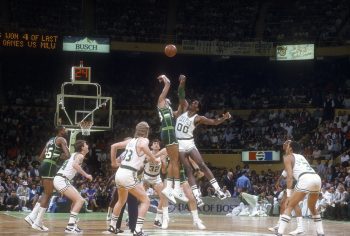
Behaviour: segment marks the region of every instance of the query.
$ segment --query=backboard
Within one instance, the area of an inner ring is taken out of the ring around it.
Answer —
[[[101,88],[99,84],[93,83],[85,83],[85,84],[70,82],[62,83],[61,89],[61,93],[57,95],[55,119],[55,126],[61,125],[70,130],[80,130],[79,123],[83,121],[92,121],[93,123],[90,132],[111,130],[113,125],[112,112],[112,98],[101,96]]]

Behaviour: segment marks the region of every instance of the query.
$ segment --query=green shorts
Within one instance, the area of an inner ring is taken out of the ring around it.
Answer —
[[[59,167],[56,162],[55,162],[51,160],[44,160],[41,164],[39,168],[39,171],[41,178],[54,178],[56,174],[59,169]]]
[[[161,139],[163,143],[165,146],[173,144],[177,144],[178,142],[175,135],[175,131],[173,127],[170,127],[166,128],[162,128],[161,133]]]

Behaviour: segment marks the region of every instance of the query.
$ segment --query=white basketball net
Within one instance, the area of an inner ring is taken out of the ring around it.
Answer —
[[[81,121],[83,122],[79,122],[79,125],[81,129],[83,137],[84,136],[88,136],[90,135],[91,127],[93,126],[93,122],[91,121]]]

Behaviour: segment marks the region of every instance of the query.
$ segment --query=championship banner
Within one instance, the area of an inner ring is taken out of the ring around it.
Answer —
[[[189,40],[182,40],[182,52],[186,54],[210,55],[229,56],[269,56],[273,55],[273,43],[269,42],[235,42],[213,41]]]
[[[203,197],[204,205],[203,207],[197,209],[200,214],[215,215],[225,215],[232,212],[232,209],[239,205],[240,201],[238,197],[232,198],[227,198],[223,200],[221,200],[215,197]],[[169,213],[186,214],[190,213],[190,211],[187,203],[179,202],[175,205],[170,202],[169,203],[169,208],[168,206]],[[157,197],[149,196],[151,200],[151,205],[149,209],[150,212],[152,212],[156,213],[156,209],[158,205],[159,200]]]
[[[276,60],[280,61],[301,60],[307,60],[314,59],[314,44],[301,44],[299,45],[281,45],[276,47]]]
[[[242,154],[242,162],[249,162],[256,161],[260,162],[271,161],[280,161],[280,152],[278,151],[243,151]]]
[[[64,36],[63,41],[63,51],[87,52],[98,53],[109,53],[110,51],[110,43],[108,38],[94,38],[82,37]]]

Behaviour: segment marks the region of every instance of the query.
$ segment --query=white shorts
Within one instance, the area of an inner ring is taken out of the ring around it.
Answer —
[[[67,190],[69,186],[72,186],[74,189],[74,185],[73,187],[68,179],[61,176],[55,176],[53,182],[53,184],[56,190],[62,193]]]
[[[179,146],[179,151],[182,152],[188,152],[197,147],[195,145],[194,139],[190,139],[188,140],[178,140]]]
[[[318,174],[306,173],[299,177],[295,187],[295,191],[299,192],[312,193],[319,193],[321,189],[321,179],[319,175]]]
[[[121,167],[119,167],[115,175],[115,181],[117,188],[123,188],[130,189],[135,188],[135,187],[139,182],[137,178],[137,172],[132,170]]]
[[[145,182],[149,184],[154,186],[155,185],[162,183],[162,181],[160,177],[160,175],[155,176],[151,176],[147,175],[144,171],[143,180],[143,182]]]

